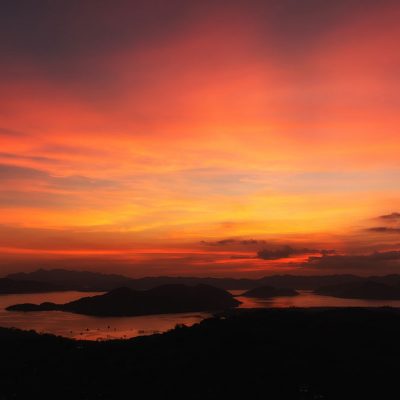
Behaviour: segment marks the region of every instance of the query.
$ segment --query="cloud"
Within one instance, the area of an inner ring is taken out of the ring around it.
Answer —
[[[340,273],[344,271],[352,273],[359,273],[364,271],[368,272],[385,273],[399,270],[400,266],[400,251],[388,251],[386,252],[376,252],[366,255],[324,255],[320,257],[313,256],[309,258],[307,262],[302,266],[309,268],[316,269],[320,272],[335,272]]]
[[[297,255],[315,253],[319,253],[324,255],[333,254],[335,253],[335,250],[324,250],[326,249],[321,250],[306,248],[301,248],[297,249],[287,245],[277,249],[264,249],[260,250],[257,254],[258,258],[266,260],[273,260],[285,258],[289,258],[290,256]]]
[[[13,137],[20,137],[27,136],[25,133],[18,131],[8,129],[4,128],[0,128],[0,136]]]
[[[400,213],[398,212],[392,212],[392,213],[379,216],[375,219],[380,221],[382,225],[371,227],[366,229],[366,231],[370,232],[388,234],[396,234],[400,233]]]
[[[43,170],[28,167],[24,167],[6,164],[0,164],[0,178],[4,181],[12,181],[14,182],[19,180],[40,182],[50,188],[71,190],[78,189],[89,189],[94,188],[115,186],[116,184],[114,181],[105,179],[96,179],[80,175],[58,176],[53,175]]]
[[[287,258],[296,253],[296,252],[292,247],[288,246],[284,246],[283,248],[275,250],[268,249],[264,249],[257,252],[257,257],[266,260],[271,260],[283,258]]]
[[[317,0],[246,1],[242,0],[167,1],[75,0],[57,2],[24,0],[5,2],[0,15],[0,46],[3,58],[0,69],[1,110],[0,203],[6,223],[38,227],[60,227],[109,225],[115,237],[119,231],[132,230],[131,243],[160,240],[160,247],[171,242],[186,243],[208,238],[201,251],[248,254],[255,258],[243,264],[268,271],[274,263],[266,260],[282,257],[293,263],[299,247],[322,248],[356,246],[341,239],[360,218],[366,218],[378,202],[397,198],[400,190],[392,183],[398,181],[398,98],[398,6],[389,10],[385,5],[395,0],[342,0],[324,2]],[[396,236],[364,232],[361,241],[373,238],[375,248],[384,249],[375,236],[397,241]],[[271,237],[271,241],[218,238]],[[61,162],[55,166],[40,157],[53,157]],[[375,219],[374,225],[385,227],[386,223]],[[108,240],[98,241],[100,245],[109,246]],[[291,244],[289,251],[279,246]],[[23,207],[35,207],[34,213]],[[256,251],[264,249],[260,259]]]
[[[100,199],[102,195],[92,196],[92,192],[103,193],[118,186],[118,183],[108,179],[101,179],[78,175],[59,176],[53,175],[49,172],[39,169],[6,164],[0,164],[0,180],[2,183],[0,190],[0,208],[12,208],[19,209],[23,208],[48,209],[70,209],[84,206],[90,207]]]
[[[267,243],[265,240],[245,239],[240,240],[236,239],[221,239],[223,240],[213,241],[201,241],[200,243],[204,245],[211,246],[221,246],[232,245],[251,246],[264,245]]]
[[[387,221],[396,221],[394,222],[400,221],[400,213],[398,212],[393,212],[393,213],[385,215],[382,215],[378,217],[379,219]]]
[[[40,156],[30,156],[18,154],[4,152],[0,152],[0,158],[4,159],[13,160],[31,161],[35,162],[52,163],[60,163],[58,162],[60,161],[55,158],[46,157]],[[1,136],[1,131],[0,134]]]
[[[42,191],[8,191],[0,190],[0,208],[34,208],[38,209],[61,208],[63,209],[68,208],[77,208],[80,204],[79,199],[77,199],[71,195],[54,193]]]
[[[49,181],[52,186],[56,188],[58,187],[64,189],[87,189],[96,188],[113,187],[117,185],[117,183],[111,180],[103,179],[96,179],[84,176],[78,175],[70,175],[72,176],[61,177],[57,177],[51,176]]]
[[[289,257],[294,255],[311,254],[319,254],[326,255],[335,254],[335,250],[307,248],[309,247],[300,248],[296,248],[289,245],[283,245],[271,244],[270,248],[265,246],[269,243],[265,240],[259,239],[223,239],[216,241],[201,241],[200,243],[207,246],[224,247],[228,247],[231,249],[236,249],[242,247],[248,247],[258,249],[258,250],[255,256],[232,255],[232,258],[256,258],[266,260],[275,260]]]
[[[0,164],[0,179],[5,180],[31,179],[39,180],[40,179],[46,179],[50,175],[43,171],[37,169],[6,164]]]
[[[384,233],[400,233],[400,226],[399,228],[393,227],[388,227],[381,226],[377,227],[374,227],[366,229],[371,232]]]

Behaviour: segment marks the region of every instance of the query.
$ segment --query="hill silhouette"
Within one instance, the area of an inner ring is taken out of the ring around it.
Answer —
[[[55,283],[26,280],[15,280],[7,278],[0,278],[0,294],[12,294],[35,293],[39,293],[60,291],[65,290],[63,286],[55,284]]]
[[[7,311],[52,311],[56,310],[88,315],[101,316],[130,316],[201,311],[210,311],[223,310],[228,308],[235,307],[240,304],[231,294],[223,290],[206,285],[197,285],[192,287],[183,285],[165,285],[145,291],[139,291],[127,288],[119,288],[102,295],[86,297],[64,304],[58,304],[46,302],[38,305],[34,304],[20,304],[9,306]]]
[[[27,273],[23,272],[10,274],[6,277],[15,281],[30,281],[41,282],[49,284],[53,284],[68,290],[87,291],[107,291],[124,286],[130,286],[132,279],[123,275],[111,274],[104,274],[96,272],[86,271],[78,271],[62,269],[53,269],[49,270],[43,269],[39,269],[35,271]]]
[[[162,285],[177,284],[192,286],[202,284],[213,286],[225,290],[248,290],[263,286],[269,286],[280,288],[314,290],[324,286],[337,285],[369,281],[369,280],[393,286],[400,285],[400,275],[395,274],[380,276],[362,277],[354,275],[320,275],[314,276],[282,275],[273,275],[255,279],[243,278],[184,277],[157,276],[153,277],[133,278],[116,274],[106,274],[90,271],[83,271],[60,269],[40,269],[29,273],[22,272],[10,274],[5,278],[9,279],[10,290],[14,290],[13,293],[19,293],[13,288],[18,287],[12,282],[29,281],[51,285],[49,291],[63,290],[92,291],[106,292],[121,287],[126,287],[138,290],[148,290]],[[38,285],[38,292],[43,291]],[[25,293],[22,288],[20,293]]]
[[[259,298],[269,298],[281,296],[296,296],[300,294],[296,291],[296,290],[288,288],[277,288],[270,286],[260,286],[262,287],[255,288],[248,291],[241,295],[242,296],[246,297]]]
[[[395,309],[382,308],[378,309],[266,309],[255,311],[235,310],[204,321],[190,328],[180,327],[166,333],[132,339],[103,342],[76,341],[53,336],[0,328],[0,351],[2,358],[0,365],[1,399],[38,399],[80,400],[121,399],[143,393],[149,399],[245,399],[308,400],[395,399],[400,397],[400,388],[398,384],[398,368],[400,356],[400,311]]]
[[[315,293],[323,295],[327,295],[340,298],[374,299],[385,300],[400,300],[400,286],[393,286],[378,282],[367,280],[367,281],[347,283],[346,284],[325,286],[319,288],[315,290]]]

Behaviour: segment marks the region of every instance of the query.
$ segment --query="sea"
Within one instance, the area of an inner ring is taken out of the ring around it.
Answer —
[[[101,294],[97,292],[89,292],[67,291],[63,292],[0,295],[0,327],[16,328],[27,330],[33,330],[40,333],[48,333],[78,340],[103,340],[132,338],[138,336],[147,335],[164,332],[172,329],[177,325],[191,326],[213,315],[206,312],[199,312],[126,317],[96,317],[58,311],[38,312],[10,312],[5,309],[12,304],[52,302],[61,304],[84,297]],[[244,290],[232,290],[231,292],[241,303],[240,308],[324,307],[400,307],[400,300],[378,300],[344,299],[319,295],[307,290],[299,290],[300,295],[292,297],[278,297],[270,299],[261,299],[242,297]]]

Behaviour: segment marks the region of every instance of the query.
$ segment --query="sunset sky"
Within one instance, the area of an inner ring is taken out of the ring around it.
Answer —
[[[60,267],[96,270],[130,275],[257,276],[280,273],[307,274],[347,273],[376,274],[400,271],[400,2],[387,0],[198,0],[130,0],[3,0],[0,9],[0,276],[13,271]]]

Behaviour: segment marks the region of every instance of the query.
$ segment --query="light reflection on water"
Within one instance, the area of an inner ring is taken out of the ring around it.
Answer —
[[[100,293],[86,293],[70,291],[64,292],[33,294],[0,295],[0,327],[13,327],[21,329],[32,329],[38,332],[49,333],[76,339],[97,340],[124,338],[129,338],[142,335],[146,335],[169,330],[173,328],[178,324],[183,324],[190,326],[211,315],[207,313],[185,313],[130,317],[95,317],[58,311],[40,312],[9,312],[4,309],[10,305],[20,303],[40,303],[46,301],[62,304],[83,297],[95,295]]]
[[[100,293],[86,293],[71,291],[63,292],[34,294],[0,295],[0,327],[13,327],[23,329],[32,329],[38,332],[45,332],[77,339],[98,340],[121,338],[127,338],[170,330],[178,324],[192,325],[212,315],[209,313],[185,313],[156,315],[132,317],[94,317],[58,311],[25,313],[21,312],[9,312],[4,309],[10,305],[20,303],[38,303],[49,301],[62,304],[86,296],[96,295]],[[314,294],[310,291],[300,291],[300,296],[288,297],[279,297],[271,299],[257,299],[240,296],[245,291],[241,290],[229,291],[236,296],[242,303],[239,308],[292,307],[376,307],[385,306],[400,307],[400,300],[393,301],[350,299],[341,299],[328,296],[322,296]]]
[[[297,290],[300,294],[297,296],[285,296],[268,299],[262,299],[250,298],[239,296],[245,292],[242,290],[232,290],[231,293],[235,295],[238,300],[242,302],[239,308],[262,308],[271,307],[275,308],[296,307],[302,308],[313,307],[381,307],[385,306],[396,307],[400,307],[400,300],[374,300],[352,299],[344,299],[328,296],[318,295],[309,290]]]

